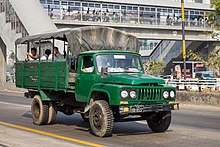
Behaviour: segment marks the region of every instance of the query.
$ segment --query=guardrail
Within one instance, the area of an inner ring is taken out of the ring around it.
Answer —
[[[167,85],[171,85],[176,87],[178,91],[179,90],[183,90],[196,91],[216,91],[220,92],[220,80],[219,78],[215,78],[213,79],[201,80],[193,79],[189,79],[183,80],[185,79],[181,79],[177,80],[179,79],[172,80],[167,82]]]
[[[169,15],[162,11],[159,7],[154,11],[145,11],[139,9],[143,6],[136,6],[137,10],[133,10],[133,11],[121,9],[117,3],[117,8],[111,11],[111,8],[107,8],[105,3],[97,3],[93,4],[91,3],[87,6],[88,1],[82,1],[74,2],[69,0],[61,1],[51,1],[53,0],[48,1],[42,0],[44,1],[40,1],[46,11],[51,18],[57,20],[82,21],[99,22],[129,24],[137,24],[138,26],[142,24],[145,25],[154,25],[174,27],[175,26],[181,27],[182,25],[181,21],[180,14],[169,13]],[[207,18],[201,18],[208,12],[204,11],[198,12],[202,14],[190,15],[188,14],[185,20],[185,26],[191,28],[212,28],[213,26],[208,22]],[[92,7],[88,6],[91,4],[93,5]],[[187,11],[190,12],[189,8]],[[94,6],[97,8],[93,8]]]

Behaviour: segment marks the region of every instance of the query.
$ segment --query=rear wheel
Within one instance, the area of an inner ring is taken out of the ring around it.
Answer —
[[[48,124],[54,124],[56,121],[56,113],[57,115],[56,105],[52,102],[50,102],[49,105],[49,113],[48,120]]]
[[[48,122],[48,117],[49,113],[48,104],[44,102],[42,102],[41,97],[39,95],[35,95],[33,99],[32,100],[31,109],[33,121],[34,124],[39,125],[46,125]]]
[[[159,112],[154,114],[154,116],[147,120],[148,125],[152,131],[157,132],[162,132],[166,131],[169,127],[171,122],[171,111],[166,111],[164,112]]]
[[[103,100],[98,100],[96,101],[95,101],[90,110],[89,115],[89,120],[91,129],[94,135],[101,137],[110,136],[112,132],[114,120],[112,111],[109,106],[107,102]]]

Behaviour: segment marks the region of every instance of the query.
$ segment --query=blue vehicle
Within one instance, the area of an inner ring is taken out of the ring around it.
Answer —
[[[195,77],[196,78],[203,80],[213,79],[214,77],[214,72],[210,71],[199,71],[201,72],[196,72]]]

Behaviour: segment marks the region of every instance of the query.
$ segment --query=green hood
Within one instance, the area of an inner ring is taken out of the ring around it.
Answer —
[[[159,78],[149,75],[138,73],[111,73],[112,75],[111,77],[110,72],[107,79],[106,79],[108,83],[113,83],[127,85],[132,85],[149,84],[153,84],[151,83],[158,84],[165,84],[165,81],[163,79]]]

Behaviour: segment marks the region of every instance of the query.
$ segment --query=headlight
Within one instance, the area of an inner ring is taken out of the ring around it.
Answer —
[[[173,91],[170,92],[170,97],[173,98],[175,97],[175,92]]]
[[[164,91],[163,94],[163,96],[166,100],[169,96],[169,92],[168,91]]]
[[[136,92],[135,91],[131,91],[130,94],[130,96],[132,99],[136,98]]]
[[[121,91],[121,97],[123,98],[127,98],[128,96],[128,92],[126,90],[122,90],[124,91]]]

